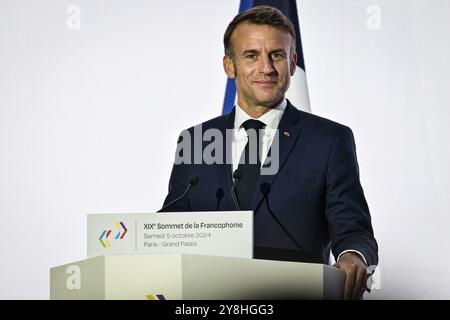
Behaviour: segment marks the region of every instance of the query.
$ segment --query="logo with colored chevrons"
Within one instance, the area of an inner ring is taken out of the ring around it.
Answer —
[[[167,299],[163,296],[165,295],[159,294],[155,294],[157,295],[145,295],[147,301],[148,300],[165,300]]]
[[[99,240],[101,244],[104,248],[111,248],[111,240],[122,240],[125,236],[128,230],[127,229],[124,223],[116,220],[115,225],[118,230],[118,232],[114,238],[113,237],[109,238],[113,230],[103,230],[100,235]]]

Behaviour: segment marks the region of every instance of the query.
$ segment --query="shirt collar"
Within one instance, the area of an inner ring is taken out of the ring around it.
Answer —
[[[273,129],[277,129],[280,121],[287,106],[287,101],[285,97],[281,103],[264,114],[256,119],[258,120],[262,122],[268,127]],[[249,115],[236,103],[235,114],[234,129],[239,130],[244,122],[250,119],[255,119],[257,118],[253,118]]]

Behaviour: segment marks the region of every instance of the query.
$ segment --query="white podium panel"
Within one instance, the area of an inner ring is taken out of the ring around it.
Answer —
[[[326,265],[279,261],[183,254],[139,255],[106,255],[88,259],[52,268],[50,273],[51,283],[51,299],[133,299],[186,300],[283,299],[343,299],[345,273],[343,271]]]
[[[101,255],[122,254],[184,254],[207,255],[249,258],[253,258],[253,211],[231,211],[229,212],[194,212],[123,214],[89,214],[87,220],[87,248],[88,258]]]

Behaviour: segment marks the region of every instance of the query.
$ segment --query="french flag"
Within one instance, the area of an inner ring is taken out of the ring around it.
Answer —
[[[297,63],[297,69],[294,75],[291,79],[290,87],[285,96],[291,101],[291,103],[301,110],[310,112],[309,96],[307,86],[305,68],[302,47],[299,24],[297,9],[296,0],[240,0],[239,14],[255,6],[262,5],[271,6],[283,12],[291,21],[294,27],[296,35],[296,51],[298,56]],[[223,104],[222,115],[230,112],[235,104],[236,100],[236,87],[234,79],[228,79],[227,81],[224,102]]]

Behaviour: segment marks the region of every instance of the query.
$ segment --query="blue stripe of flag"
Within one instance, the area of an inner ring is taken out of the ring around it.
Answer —
[[[239,13],[247,10],[254,6],[262,5],[266,5],[274,7],[278,9],[286,15],[290,19],[293,24],[295,30],[296,36],[296,50],[298,58],[297,59],[297,66],[305,70],[301,38],[300,34],[299,21],[298,17],[297,10],[296,0],[240,0]],[[230,112],[234,106],[235,99],[236,95],[236,88],[235,79],[229,79],[228,77],[227,81],[225,94],[222,111],[222,114],[226,114]]]
[[[235,79],[232,79],[228,78],[227,81],[224,100],[223,104],[222,113],[222,114],[226,114],[230,112],[232,109],[234,105],[236,94],[236,90]],[[253,0],[241,0],[240,3],[239,9],[239,13],[240,13],[249,9],[254,6],[253,5]]]
[[[298,17],[296,0],[254,0],[253,6],[264,5],[273,7],[279,10],[286,15],[293,24],[296,36],[296,42],[297,62],[297,66],[305,70],[301,38],[300,31],[299,21]]]

